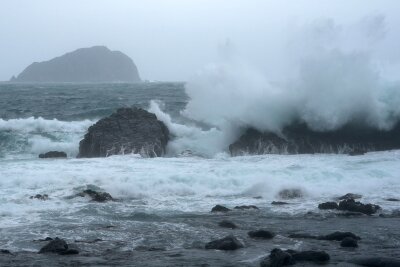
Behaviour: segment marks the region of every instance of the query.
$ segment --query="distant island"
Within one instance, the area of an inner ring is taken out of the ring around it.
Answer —
[[[11,78],[10,82],[62,82],[141,82],[137,68],[132,59],[123,53],[118,51],[112,51],[104,46],[95,46],[88,48],[82,48],[66,54],[62,56],[54,58],[48,61],[40,62],[35,62],[30,65],[21,73],[16,77]]]

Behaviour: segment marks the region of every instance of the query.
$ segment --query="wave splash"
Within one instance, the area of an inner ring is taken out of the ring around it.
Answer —
[[[14,119],[6,120],[0,119],[0,136],[2,141],[0,143],[0,156],[5,157],[13,156],[14,157],[18,156],[19,157],[26,155],[30,156],[35,155],[52,150],[58,150],[65,151],[68,155],[75,156],[78,151],[78,144],[87,130],[87,128],[95,122],[90,120],[76,121],[60,121],[56,119],[51,120],[47,120],[40,117],[39,118],[29,117],[31,118],[19,119]]]
[[[211,126],[208,130],[173,124],[170,118],[161,112],[153,102],[151,110],[170,127],[177,137],[171,146],[175,149],[198,149],[203,153],[208,154],[226,150],[230,143],[248,128],[275,133],[281,135],[284,128],[294,124],[304,124],[312,130],[318,132],[336,131],[349,125],[359,125],[385,131],[393,128],[400,120],[400,82],[391,80],[381,67],[390,65],[382,54],[383,47],[378,44],[386,39],[384,20],[382,16],[372,16],[350,25],[338,25],[332,20],[317,21],[305,26],[292,35],[289,45],[282,40],[282,51],[270,51],[266,48],[265,54],[275,53],[281,55],[281,62],[266,62],[271,70],[277,65],[275,73],[269,73],[260,68],[253,67],[235,54],[221,61],[207,66],[185,85],[190,100],[181,115]]]

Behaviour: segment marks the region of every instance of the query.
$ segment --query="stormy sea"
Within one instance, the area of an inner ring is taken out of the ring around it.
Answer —
[[[216,127],[188,114],[197,108],[192,99],[200,99],[189,91],[184,83],[162,83],[151,82],[132,84],[19,84],[5,83],[0,85],[0,250],[0,266],[260,266],[260,262],[275,248],[303,251],[326,251],[330,257],[325,266],[357,266],[352,260],[373,257],[377,259],[400,259],[400,201],[400,150],[373,152],[352,156],[345,154],[275,154],[231,156],[228,149],[229,143],[239,136],[239,132],[229,131],[223,126]],[[104,158],[77,158],[79,144],[90,125],[114,112],[117,108],[138,106],[153,113],[169,127],[172,136],[165,155],[157,158],[149,158],[136,154],[115,155]],[[346,193],[353,193],[359,202],[380,205],[379,211],[369,214],[319,209],[319,203],[335,201]],[[79,251],[78,255],[63,256],[37,253],[49,240],[57,237],[64,239],[70,247]],[[205,248],[207,242],[233,235],[244,247],[233,252]],[[218,112],[234,119],[236,109],[242,114],[244,109],[240,105],[222,110],[222,100],[215,94],[216,101],[210,101],[199,117]],[[339,239],[320,238],[335,232],[350,232],[357,236],[359,247],[342,247]],[[79,192],[87,189],[109,193],[115,201],[96,202],[87,197],[76,197]],[[65,151],[68,159],[39,159],[37,155],[48,151]],[[248,232],[266,228],[273,237],[255,238]],[[228,212],[210,212],[216,204],[229,208]],[[296,266],[312,266],[317,263],[299,261]],[[367,265],[372,266],[399,266],[395,265]]]

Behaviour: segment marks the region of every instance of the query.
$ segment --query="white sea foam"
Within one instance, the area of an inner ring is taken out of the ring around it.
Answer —
[[[7,157],[29,157],[33,154],[37,155],[37,154],[53,150],[59,150],[67,152],[69,155],[73,156],[77,154],[79,142],[90,125],[94,124],[96,122],[91,120],[75,121],[61,121],[56,119],[50,120],[40,118],[29,117],[31,118],[19,119],[12,119],[8,120],[0,119],[0,131],[9,138],[7,146],[7,151],[0,151]]]

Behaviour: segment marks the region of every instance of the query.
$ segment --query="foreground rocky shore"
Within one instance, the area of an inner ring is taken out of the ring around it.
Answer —
[[[398,229],[400,218],[400,212],[385,212],[385,207],[376,207],[373,213],[335,209],[329,210],[319,208],[318,211],[294,215],[274,212],[274,208],[301,204],[301,195],[298,190],[283,190],[275,202],[261,206],[249,205],[231,206],[217,205],[205,213],[156,213],[136,212],[129,208],[133,204],[128,200],[117,200],[106,192],[87,189],[69,197],[63,201],[87,201],[92,212],[84,218],[71,221],[64,217],[54,217],[54,223],[31,225],[26,231],[42,234],[42,238],[18,241],[29,249],[13,250],[3,246],[0,255],[0,266],[193,266],[285,266],[289,265],[302,266],[382,266],[391,267],[400,266],[400,235]],[[332,201],[340,206],[352,200],[360,205],[374,205],[361,203],[362,197],[356,194],[347,194]],[[113,214],[113,208],[117,205],[126,205],[127,213]],[[30,199],[37,202],[50,200],[52,196],[35,195]],[[0,229],[0,233],[5,237],[5,231],[13,231],[18,229]],[[386,201],[398,201],[396,198]]]

